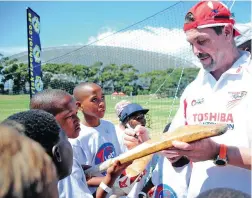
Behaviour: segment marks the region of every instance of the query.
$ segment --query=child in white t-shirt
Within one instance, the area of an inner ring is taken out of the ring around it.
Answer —
[[[141,105],[129,102],[124,100],[116,104],[116,113],[120,121],[120,124],[119,124],[117,129],[121,129],[117,132],[118,136],[121,141],[121,145],[122,149],[126,151],[134,147],[138,144],[141,143],[140,141],[136,144],[128,145],[124,145],[124,133],[126,129],[129,130],[129,129],[133,130],[140,126],[142,127],[142,129],[147,131],[145,127],[146,125],[146,115],[149,110],[150,109],[144,109]],[[150,178],[156,162],[157,161],[156,157],[156,154],[148,164],[147,164],[145,169],[142,174],[143,175],[139,181],[138,179],[136,183],[135,183],[127,197],[133,198],[138,197],[138,194],[142,189],[145,184]],[[144,141],[146,140],[147,136]]]
[[[76,100],[76,104],[83,114],[83,118],[81,124],[81,129],[79,137],[72,142],[73,148],[75,155],[80,163],[81,164],[92,166],[102,163],[108,159],[113,158],[117,156],[121,153],[120,147],[116,133],[114,124],[108,121],[102,119],[104,116],[106,110],[105,97],[100,86],[94,83],[81,83],[75,87],[73,94]],[[105,172],[103,173],[96,176],[98,177],[87,178],[87,183],[92,194],[94,193],[106,174]]]

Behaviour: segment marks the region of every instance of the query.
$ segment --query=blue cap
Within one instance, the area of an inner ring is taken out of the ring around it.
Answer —
[[[127,107],[126,105],[120,114],[119,117],[120,121],[123,122],[130,116],[135,113],[141,112],[141,113],[145,114],[150,110],[148,109],[143,109],[141,105],[134,103],[130,103],[132,104],[128,104]]]

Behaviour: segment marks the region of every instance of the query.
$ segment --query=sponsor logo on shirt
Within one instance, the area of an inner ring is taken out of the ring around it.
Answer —
[[[199,98],[201,99],[196,99],[192,100],[191,105],[191,106],[200,105],[198,104],[203,104],[204,102],[204,98]]]
[[[242,68],[242,66],[239,66],[236,71],[237,74],[240,73],[240,72]]]
[[[228,92],[228,93],[231,97],[232,100],[240,100],[244,98],[247,94],[247,92],[245,91],[242,91],[238,92]]]
[[[156,188],[154,192],[154,194],[153,198],[177,198],[177,196],[174,190],[169,186],[165,184],[159,184]]]
[[[98,151],[95,158],[95,164],[99,164],[111,158],[114,158],[116,156],[116,152],[114,147],[112,143],[104,143],[98,150]],[[106,173],[103,173],[101,174],[106,175]]]
[[[123,171],[123,172],[120,177],[118,183],[119,187],[127,194],[131,191],[132,188],[130,187],[132,186],[137,182],[138,182],[146,175],[147,171],[146,168],[143,172],[133,177],[129,177],[126,173],[126,171]]]
[[[246,98],[244,97],[248,94],[247,93],[246,91],[241,91],[239,92],[228,92],[229,96],[230,94],[231,100],[228,102],[227,107],[228,109],[232,109],[234,106],[238,105],[243,98]]]
[[[221,123],[227,123],[228,129],[233,130],[234,128],[234,122],[232,113],[223,113],[217,112],[219,113],[213,112],[209,112],[207,113],[197,113],[193,114],[193,116],[194,122],[198,122],[203,124],[205,125]]]

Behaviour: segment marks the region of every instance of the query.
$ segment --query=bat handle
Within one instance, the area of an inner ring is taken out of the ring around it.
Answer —
[[[102,163],[91,167],[87,169],[84,171],[87,176],[89,177],[94,176],[98,173],[100,173],[107,170],[114,162],[115,160],[115,158],[111,159],[109,159]]]

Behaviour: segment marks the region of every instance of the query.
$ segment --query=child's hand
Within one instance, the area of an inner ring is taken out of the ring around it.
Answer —
[[[143,126],[139,125],[137,125],[134,130],[136,133],[136,134],[138,137],[140,143],[144,142],[150,139],[147,128]]]
[[[116,160],[111,167],[107,169],[107,175],[109,175],[113,178],[115,179],[121,175],[121,173],[133,162],[129,162],[127,163],[121,164],[119,160]]]
[[[150,139],[148,133],[147,129],[144,127],[140,125],[139,125],[134,129],[128,129],[130,128],[125,129],[124,133],[125,133],[124,139],[124,143],[125,145],[129,150],[135,147],[143,142],[144,142]]]
[[[85,170],[86,170],[92,166],[89,165],[81,165],[84,172],[85,174]],[[93,177],[87,175],[86,173],[85,176],[87,181]]]

